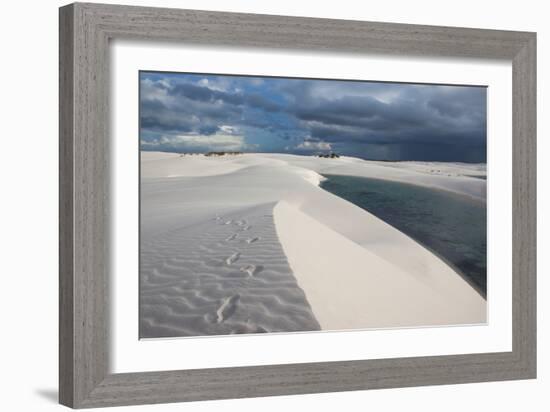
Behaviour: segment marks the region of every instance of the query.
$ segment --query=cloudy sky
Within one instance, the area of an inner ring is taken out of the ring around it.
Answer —
[[[232,151],[312,154],[332,152],[369,159],[398,160],[421,160],[486,162],[486,89],[482,87],[448,86],[348,81],[212,75],[140,72],[140,132],[141,150],[185,152]]]

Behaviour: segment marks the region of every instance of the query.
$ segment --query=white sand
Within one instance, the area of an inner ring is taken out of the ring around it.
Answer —
[[[394,180],[452,191],[484,201],[486,181],[472,176],[484,176],[485,170],[482,165],[371,162],[353,158],[328,159],[280,154],[251,154],[211,157],[144,152],[142,156],[142,244],[157,245],[168,242],[173,253],[154,258],[163,248],[150,246],[142,252],[151,256],[147,273],[142,274],[142,285],[149,295],[142,308],[143,326],[151,337],[158,333],[164,336],[252,331],[313,330],[316,324],[322,329],[338,329],[484,323],[486,319],[486,301],[465,281],[439,258],[407,236],[360,208],[318,187],[322,174],[343,174]],[[193,278],[193,283],[185,286],[184,277],[176,273],[163,284],[163,274],[180,251],[194,249],[196,269],[186,272],[185,279]],[[187,319],[174,315],[181,304],[180,312],[194,312],[196,317]],[[250,210],[267,210],[265,224]],[[257,233],[247,233],[248,222],[255,219]],[[204,249],[210,255],[211,262],[199,262]],[[207,273],[210,287],[203,288]],[[182,301],[181,294],[190,290],[190,294]],[[288,319],[284,322],[274,322],[282,316]],[[203,233],[193,240],[191,233]],[[227,268],[239,265],[233,272]],[[251,316],[256,310],[262,316]],[[233,247],[226,245],[237,240]]]
[[[449,163],[431,162],[394,162],[368,161],[351,157],[343,157],[336,159],[331,159],[291,155],[271,154],[264,154],[266,158],[283,159],[291,164],[315,171],[324,174],[331,174],[357,176],[402,182],[449,191],[481,199],[486,199],[486,181],[482,179],[486,177],[486,164]]]

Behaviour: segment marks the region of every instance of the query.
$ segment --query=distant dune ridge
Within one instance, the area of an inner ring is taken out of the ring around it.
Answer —
[[[484,165],[401,162],[374,162],[345,157],[331,159],[281,154],[248,154],[207,157],[153,152],[141,152],[140,337],[147,338],[265,332],[284,332],[485,323],[487,302],[459,275],[439,258],[404,234],[362,209],[320,188],[321,174],[342,174],[393,180],[451,191],[484,202],[486,186]]]

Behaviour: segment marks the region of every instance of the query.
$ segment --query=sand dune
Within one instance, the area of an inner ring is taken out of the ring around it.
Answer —
[[[276,235],[273,218],[273,202],[242,209],[235,213],[211,218],[188,227],[171,230],[143,241],[141,256],[140,334],[141,338],[263,332],[318,330],[319,326],[303,292],[298,286]]]
[[[360,208],[323,190],[318,186],[323,174],[346,174],[395,180],[452,191],[484,201],[486,181],[479,178],[485,172],[482,166],[399,163],[369,162],[353,158],[325,159],[301,156],[269,154],[247,154],[215,158],[144,152],[142,156],[141,217],[141,337],[154,337],[331,329],[436,325],[486,322],[486,301],[443,261],[402,233]]]
[[[358,244],[285,202],[280,202],[275,209],[277,232],[294,273],[304,291],[323,330],[366,328],[378,328],[478,323],[484,321],[485,301],[451,269],[438,259],[435,259],[406,237],[384,253],[378,253],[385,246],[381,245],[375,250]]]
[[[271,159],[284,160],[291,164],[323,174],[347,175],[382,179],[407,183],[449,191],[479,199],[486,199],[486,174],[486,165],[482,164],[449,163],[431,162],[394,162],[368,161],[351,157],[342,157],[338,159],[330,159],[307,156],[272,154],[261,154]]]

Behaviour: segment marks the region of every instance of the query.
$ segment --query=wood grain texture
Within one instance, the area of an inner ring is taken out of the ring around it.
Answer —
[[[532,36],[525,44],[513,59],[513,252],[513,350],[518,352],[524,366],[536,376],[536,211],[536,37]]]
[[[60,269],[59,274],[59,401],[65,404],[73,404],[73,397],[74,368],[73,361],[74,354],[73,347],[74,330],[73,325],[73,239],[73,143],[73,113],[74,109],[73,92],[73,53],[74,21],[69,12],[73,7],[60,10],[59,23],[59,62],[60,66],[59,81],[59,131],[60,135],[59,150],[59,262]]]
[[[60,8],[60,403],[76,408],[338,391],[533,378],[536,374],[536,270],[535,266],[536,234],[535,152],[536,148],[536,37],[533,33],[260,15],[77,3]],[[108,357],[109,249],[109,117],[109,40],[117,38],[183,42],[187,44],[219,45],[293,49],[299,52],[310,50],[344,53],[374,53],[466,58],[492,58],[513,61],[513,168],[513,351],[499,353],[246,367],[121,374],[110,374]]]
[[[107,368],[107,276],[106,269],[108,265],[107,240],[109,233],[107,227],[108,174],[107,163],[108,150],[107,141],[108,73],[106,69],[108,44],[105,37],[95,30],[96,24],[85,16],[85,9],[76,5],[60,9],[61,38],[63,53],[61,83],[60,139],[62,150],[60,158],[62,175],[66,187],[61,191],[62,203],[67,202],[67,207],[61,215],[60,225],[63,248],[60,252],[63,257],[60,264],[61,287],[60,330],[61,376],[68,375],[71,382],[63,382],[66,386],[60,389],[60,402],[70,405],[79,405],[105,377]],[[65,238],[65,231],[69,231],[69,237]],[[72,37],[65,40],[64,35]]]

